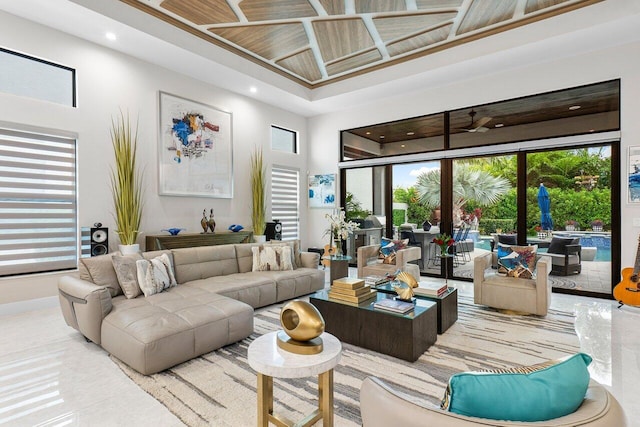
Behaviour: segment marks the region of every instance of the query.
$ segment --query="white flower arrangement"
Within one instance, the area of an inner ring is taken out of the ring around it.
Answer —
[[[355,230],[359,229],[359,225],[355,222],[346,220],[346,213],[342,210],[336,211],[332,214],[326,214],[325,216],[329,221],[329,228],[325,230],[323,236],[329,234],[332,238],[336,238],[342,240],[347,240],[348,235],[352,234]]]

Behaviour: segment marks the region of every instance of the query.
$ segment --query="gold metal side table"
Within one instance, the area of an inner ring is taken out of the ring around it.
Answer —
[[[313,355],[302,355],[288,352],[278,347],[276,340],[276,332],[272,332],[259,337],[251,343],[248,349],[248,363],[257,373],[258,427],[267,427],[270,422],[278,426],[311,426],[322,418],[324,427],[333,426],[333,369],[338,363],[340,359],[342,346],[339,340],[331,334],[324,333],[320,336],[323,341],[323,352]],[[273,407],[273,378],[300,378],[318,375],[318,409],[310,413],[302,420],[295,423],[282,416],[274,414]]]

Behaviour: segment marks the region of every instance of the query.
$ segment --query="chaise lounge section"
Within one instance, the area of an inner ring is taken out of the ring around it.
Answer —
[[[144,375],[152,374],[247,337],[253,332],[253,309],[311,293],[324,287],[324,272],[317,269],[319,254],[298,251],[295,243],[294,269],[282,271],[253,271],[253,248],[259,244],[238,244],[189,248],[143,253],[144,259],[152,259],[164,253],[170,256],[178,285],[153,295],[128,298],[123,294],[110,255],[82,259],[80,263],[80,277],[63,276],[58,283],[61,306],[66,323],[79,331],[89,340],[101,346],[111,354]]]

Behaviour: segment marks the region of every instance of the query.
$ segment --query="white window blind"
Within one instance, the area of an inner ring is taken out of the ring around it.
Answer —
[[[0,129],[0,230],[0,276],[53,271],[76,268],[78,259],[76,188],[76,143],[74,139]]]
[[[299,170],[279,167],[274,166],[271,173],[272,195],[272,219],[280,220],[282,224],[282,240],[288,240],[299,238]]]

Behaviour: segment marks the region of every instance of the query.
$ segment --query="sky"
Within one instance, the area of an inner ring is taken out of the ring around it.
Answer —
[[[393,165],[393,188],[401,187],[406,188],[414,185],[418,175],[423,172],[427,172],[431,170],[440,168],[439,162],[423,162],[419,163]]]

